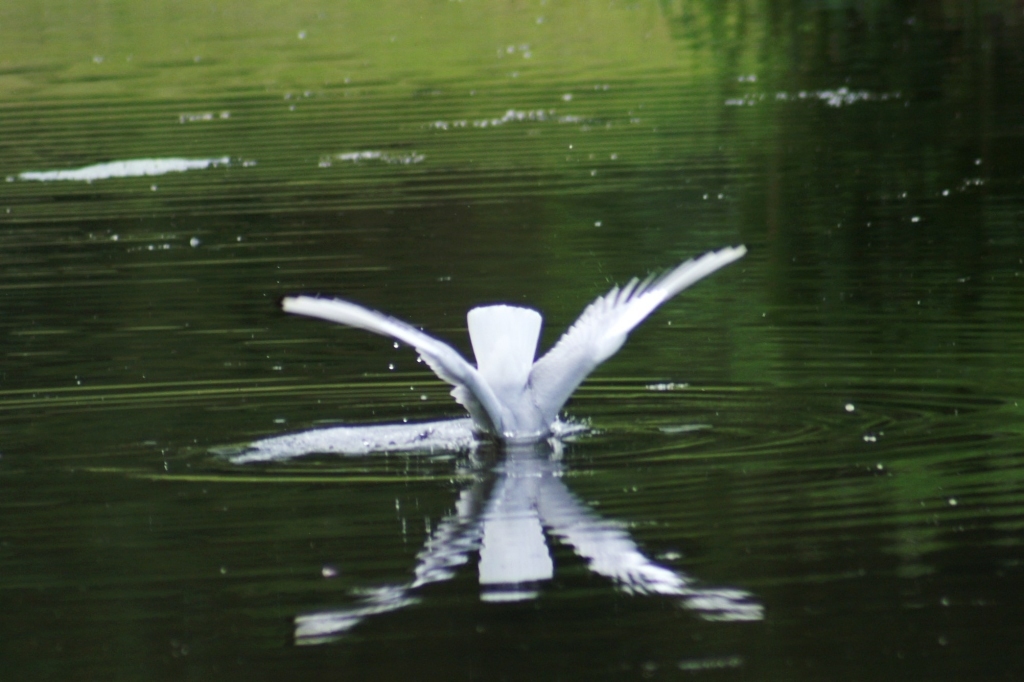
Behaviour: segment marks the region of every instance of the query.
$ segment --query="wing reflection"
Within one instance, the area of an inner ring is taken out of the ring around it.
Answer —
[[[457,570],[478,553],[478,574],[482,601],[514,601],[535,598],[545,581],[553,578],[554,564],[545,538],[552,535],[573,548],[592,571],[609,579],[627,593],[670,596],[708,621],[750,621],[763,619],[763,606],[748,593],[740,589],[702,587],[686,574],[658,564],[647,558],[621,525],[601,517],[569,491],[563,482],[558,441],[521,446],[507,446],[504,458],[495,466],[476,466],[476,475],[460,493],[454,512],[440,522],[418,555],[412,581],[358,593],[356,604],[340,609],[303,614],[296,617],[294,635],[297,644],[316,644],[336,639],[365,618],[416,604],[419,587],[453,578]]]

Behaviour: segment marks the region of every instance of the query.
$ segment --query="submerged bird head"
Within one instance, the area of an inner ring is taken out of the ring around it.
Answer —
[[[455,349],[400,320],[346,301],[305,296],[285,297],[281,305],[286,312],[320,318],[391,337],[413,346],[434,372],[443,380],[453,385],[452,396],[469,411],[479,429],[507,442],[547,439],[562,407],[586,376],[621,348],[629,333],[666,300],[722,267],[744,256],[746,248],[728,247],[685,262],[662,275],[641,281],[634,279],[622,288],[616,287],[589,305],[549,352],[534,361],[543,319],[536,310],[506,305],[496,305],[473,308],[466,317],[477,366],[470,365]]]

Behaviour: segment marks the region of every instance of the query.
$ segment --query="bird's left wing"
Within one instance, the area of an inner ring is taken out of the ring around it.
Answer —
[[[747,249],[743,245],[721,249],[687,261],[658,277],[649,277],[642,281],[634,279],[621,289],[616,287],[590,304],[554,347],[534,364],[529,377],[529,385],[535,403],[546,420],[551,422],[579,384],[600,364],[619,350],[632,330],[665,301],[708,275],[743,256]]]
[[[456,387],[452,392],[457,401],[468,409],[477,424],[491,433],[500,433],[501,408],[493,392],[483,379],[478,370],[466,361],[454,348],[428,335],[403,321],[340,299],[326,299],[307,296],[283,297],[281,305],[285,312],[327,320],[397,339],[415,348],[431,369],[443,380]]]

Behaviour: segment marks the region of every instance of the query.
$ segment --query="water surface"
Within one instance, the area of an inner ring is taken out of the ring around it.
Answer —
[[[530,3],[498,7],[476,3],[164,3],[25,3],[0,9],[0,403],[0,659],[12,679],[638,679],[1018,679],[1024,520],[1022,258],[1020,17],[1009,9],[912,4]],[[379,337],[278,313],[276,298],[295,291],[333,293],[414,322],[470,355],[464,311],[499,300],[543,310],[545,350],[591,300],[614,285],[725,244],[746,243],[749,255],[663,307],[574,395],[566,415],[589,428],[539,460],[584,515],[696,590],[734,589],[760,608],[758,619],[712,619],[680,595],[636,591],[597,570],[565,533],[546,527],[551,576],[531,582],[529,598],[489,600],[478,551],[402,603],[315,642],[296,635],[303,615],[359,609],[377,589],[413,583],[425,550],[469,495],[479,507],[500,493],[505,454],[484,443],[475,449],[234,464],[218,454],[250,441],[323,426],[429,421],[463,416],[447,390],[408,350]]]

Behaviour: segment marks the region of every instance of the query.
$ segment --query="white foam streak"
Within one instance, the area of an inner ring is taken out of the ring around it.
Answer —
[[[202,169],[224,165],[230,165],[230,157],[224,157],[207,159],[157,158],[114,161],[72,169],[41,171],[25,171],[18,175],[19,180],[48,182],[55,181],[74,181],[91,182],[104,179],[163,175],[168,173]]]

